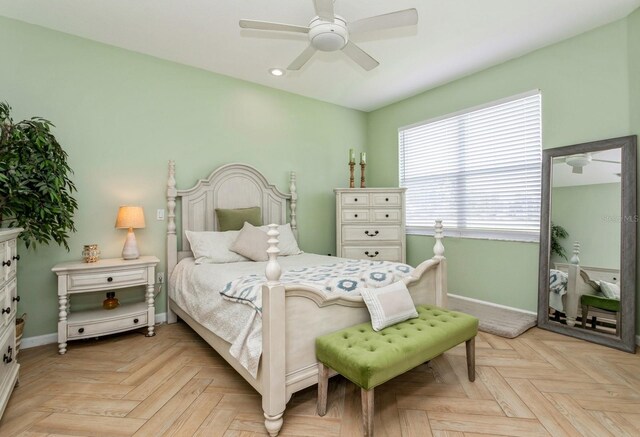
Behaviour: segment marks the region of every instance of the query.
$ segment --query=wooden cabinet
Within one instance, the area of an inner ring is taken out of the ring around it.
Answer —
[[[356,188],[354,189],[335,189],[336,199],[336,248],[338,257],[382,260],[406,263],[406,244],[404,218],[405,217],[404,200],[405,188]]]
[[[155,256],[143,256],[134,260],[106,259],[93,263],[75,262],[59,264],[52,269],[58,276],[59,319],[58,332],[59,354],[66,353],[68,340],[72,340],[100,336],[147,326],[147,336],[154,336],[155,311],[154,300],[155,268],[159,261]],[[124,303],[114,309],[106,310],[101,308],[82,311],[73,311],[71,307],[71,294],[102,292],[138,286],[145,287],[145,301],[134,303]]]
[[[0,418],[3,413],[14,387],[18,381],[19,364],[16,359],[16,352],[15,325],[17,306],[19,300],[16,275],[18,262],[20,258],[17,252],[17,237],[23,229],[0,229],[0,259],[1,263],[0,272],[0,354],[2,360],[0,364]]]

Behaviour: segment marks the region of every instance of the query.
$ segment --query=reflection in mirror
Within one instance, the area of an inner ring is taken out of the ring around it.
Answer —
[[[540,327],[614,347],[635,353],[635,312],[636,226],[637,222],[636,199],[636,137],[632,136],[564,147],[543,150],[543,161],[538,323]]]

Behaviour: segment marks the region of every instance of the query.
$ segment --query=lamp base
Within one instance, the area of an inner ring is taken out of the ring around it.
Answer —
[[[136,238],[132,228],[129,228],[128,232],[123,249],[122,254],[122,259],[129,260],[138,259],[140,255],[137,245]]]

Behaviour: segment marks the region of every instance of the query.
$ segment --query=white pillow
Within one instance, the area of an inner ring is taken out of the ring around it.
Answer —
[[[619,285],[607,282],[600,280],[600,288],[605,297],[611,299],[620,300],[620,289]]]
[[[375,331],[380,331],[386,327],[418,316],[414,303],[404,281],[399,281],[383,287],[377,288],[363,288],[359,289],[361,295],[367,307],[371,317],[372,326]]]
[[[238,236],[241,231],[213,232],[196,232],[187,230],[185,232],[195,259],[196,264],[211,263],[225,263],[249,261],[248,259],[230,250],[230,248]]]
[[[286,256],[302,254],[303,252],[300,250],[295,237],[292,231],[290,223],[278,226],[278,230],[280,234],[278,237],[279,242],[278,245],[280,252],[277,256]],[[265,234],[269,230],[268,226],[262,226],[259,228],[265,232]]]
[[[236,239],[230,249],[232,251],[248,258],[253,261],[268,261],[267,249],[269,247],[267,242],[269,238],[267,234],[259,228],[254,226],[247,222],[245,222]]]

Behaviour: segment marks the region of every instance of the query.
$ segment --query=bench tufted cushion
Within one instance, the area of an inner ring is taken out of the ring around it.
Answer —
[[[474,337],[477,333],[478,321],[475,317],[429,305],[417,306],[418,317],[397,324],[376,332],[368,322],[316,338],[316,353],[317,359],[361,387],[368,390],[389,380],[441,354],[451,348]]]
[[[611,299],[604,297],[592,295],[581,295],[581,305],[585,305],[596,308],[609,311],[616,312],[620,311],[620,300]]]

